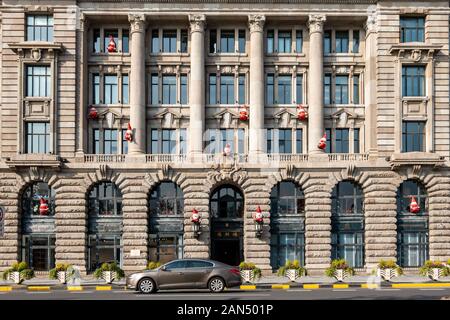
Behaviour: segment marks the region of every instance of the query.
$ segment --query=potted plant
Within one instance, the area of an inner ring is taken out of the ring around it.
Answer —
[[[294,261],[287,260],[284,266],[280,267],[278,271],[278,276],[285,276],[289,278],[292,282],[296,281],[297,279],[306,274],[306,269],[300,266],[300,264],[298,260],[292,260]]]
[[[52,279],[57,279],[59,280],[61,284],[65,284],[70,277],[70,272],[72,265],[68,264],[61,263],[57,263],[55,267],[56,268],[51,269],[49,273],[49,278]]]
[[[341,282],[346,278],[354,274],[354,272],[353,268],[349,267],[347,263],[344,259],[337,259],[332,261],[330,267],[326,269],[325,274],[330,277],[333,277],[340,282]]]
[[[419,273],[424,276],[428,276],[431,279],[437,281],[440,277],[447,276],[450,274],[450,267],[440,261],[435,261],[427,260],[423,266],[419,269]]]
[[[242,279],[247,283],[250,283],[261,277],[261,269],[257,268],[255,264],[251,262],[245,262],[245,261],[240,263],[239,268]]]
[[[18,284],[22,282],[23,280],[27,280],[33,278],[34,276],[34,271],[28,267],[27,263],[25,262],[15,262],[12,266],[3,273],[3,279],[6,280],[11,280],[15,283]]]
[[[147,270],[152,270],[157,268],[161,266],[161,263],[158,261],[149,261],[146,268],[144,269]]]
[[[124,277],[124,272],[119,266],[118,267],[116,262],[106,263],[105,261],[100,267],[95,270],[94,275],[95,278],[100,279],[100,278],[106,281],[106,283],[111,283],[115,280],[119,280]]]
[[[401,267],[397,265],[395,261],[393,260],[380,260],[380,261],[377,266],[376,273],[378,277],[380,277],[386,281],[390,281],[392,278],[397,277],[403,274],[403,271]]]

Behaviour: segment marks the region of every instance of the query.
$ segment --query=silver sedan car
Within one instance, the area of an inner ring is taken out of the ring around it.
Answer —
[[[152,270],[147,270],[129,275],[126,279],[126,287],[146,294],[161,289],[195,289],[206,288],[213,292],[221,292],[227,287],[239,286],[242,282],[239,269],[235,267],[213,260],[191,259],[181,259],[172,261]]]

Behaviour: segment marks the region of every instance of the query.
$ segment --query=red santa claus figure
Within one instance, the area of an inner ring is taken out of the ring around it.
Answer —
[[[49,210],[49,208],[46,200],[42,197],[40,199],[39,211],[40,215],[47,215]]]
[[[110,41],[108,45],[107,49],[109,53],[112,53],[117,51],[116,48],[116,43],[115,43],[113,35],[110,35]]]
[[[261,206],[258,206],[256,212],[254,216],[254,221],[257,223],[263,223],[263,216],[262,211],[260,207]]]
[[[244,105],[240,108],[239,113],[239,119],[242,121],[247,121],[249,116],[248,110],[248,106],[246,105]]]
[[[129,123],[128,122],[128,127],[125,134],[125,139],[129,142],[131,142],[133,140],[133,136],[131,124]]]
[[[200,223],[200,216],[197,210],[194,208],[192,211],[191,222],[196,223]]]
[[[419,213],[420,209],[420,207],[417,202],[414,196],[412,196],[410,202],[409,209],[411,213]]]
[[[89,118],[93,120],[97,120],[98,118],[98,113],[96,108],[92,106],[90,106],[89,111],[89,115],[88,113]]]
[[[326,148],[326,133],[324,133],[323,137],[319,140],[318,147],[318,148],[323,150],[324,149]]]
[[[229,156],[231,152],[231,147],[229,143],[228,142],[224,148],[223,153],[224,156]]]
[[[303,121],[307,119],[308,118],[308,114],[306,110],[304,109],[303,105],[299,105],[297,108],[297,116],[298,120]]]

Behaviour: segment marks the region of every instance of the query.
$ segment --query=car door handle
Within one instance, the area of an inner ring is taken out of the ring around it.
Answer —
[[[184,272],[178,272],[178,275],[184,275]]]

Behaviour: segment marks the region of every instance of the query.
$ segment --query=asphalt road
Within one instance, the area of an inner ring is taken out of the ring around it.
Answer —
[[[145,295],[127,290],[95,291],[95,290],[74,291],[58,290],[38,292],[31,292],[24,290],[18,290],[10,292],[0,292],[0,302],[6,300],[197,300],[284,300],[400,300],[438,300],[444,297],[450,297],[450,288],[395,289],[391,288],[373,289],[363,289],[359,288],[343,289],[333,289],[329,288],[305,290],[305,289],[294,288],[286,290],[262,289],[249,291],[233,290],[231,289],[219,294],[212,294],[205,290],[161,291],[155,294]]]

